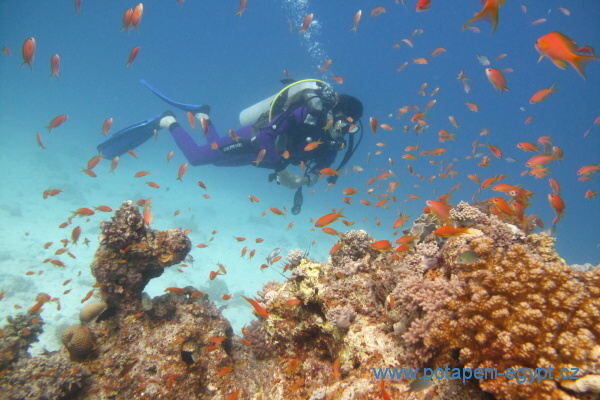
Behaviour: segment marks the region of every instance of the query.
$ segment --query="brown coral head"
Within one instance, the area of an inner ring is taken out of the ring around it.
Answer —
[[[62,340],[72,359],[81,359],[90,355],[95,348],[93,335],[90,329],[77,324],[67,327],[62,336]]]
[[[103,312],[107,310],[108,306],[104,301],[95,301],[87,304],[81,309],[80,314],[80,320],[82,324],[85,324],[92,321],[96,320]]]

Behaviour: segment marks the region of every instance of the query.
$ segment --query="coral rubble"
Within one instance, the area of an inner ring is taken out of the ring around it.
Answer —
[[[53,398],[94,399],[128,398],[143,399],[252,399],[256,400],[319,399],[419,399],[588,399],[600,392],[600,268],[574,271],[555,252],[552,237],[526,233],[463,202],[449,212],[454,223],[471,228],[447,239],[434,237],[436,218],[423,215],[407,233],[419,238],[413,248],[402,253],[373,249],[373,240],[366,231],[350,231],[340,237],[329,263],[310,261],[297,249],[289,254],[291,277],[282,282],[269,281],[251,302],[258,319],[243,329],[243,337],[235,336],[229,323],[208,296],[193,287],[168,288],[169,293],[153,299],[141,291],[149,280],[160,275],[164,268],[183,259],[191,245],[181,230],[159,232],[148,229],[133,204],[125,202],[111,222],[102,223],[101,244],[91,268],[101,286],[102,301],[88,304],[80,315],[82,324],[69,328],[64,334],[65,347],[47,359],[7,357],[4,374],[0,378],[0,388],[14,398],[43,398],[35,389],[47,385]],[[375,373],[378,368],[494,368],[500,373],[512,368],[548,368],[549,364],[556,370],[577,368],[575,379],[544,379],[526,384],[496,376],[468,380],[436,379],[431,386],[420,387],[407,379],[376,380]]]

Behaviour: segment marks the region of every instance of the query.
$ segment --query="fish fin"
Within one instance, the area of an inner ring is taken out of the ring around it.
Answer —
[[[566,61],[561,60],[557,60],[553,59],[552,61],[557,67],[562,69],[566,69],[568,65]]]

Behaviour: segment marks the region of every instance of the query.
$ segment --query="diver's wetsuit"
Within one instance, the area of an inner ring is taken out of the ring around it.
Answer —
[[[320,170],[331,166],[335,159],[342,142],[333,140],[327,131],[322,128],[326,123],[326,115],[318,116],[317,121],[314,125],[304,123],[308,115],[308,107],[300,106],[290,112],[280,122],[278,116],[257,132],[253,139],[253,125],[240,128],[235,134],[240,138],[237,142],[229,136],[220,137],[213,125],[209,121],[206,138],[209,144],[200,147],[187,131],[177,123],[173,123],[169,128],[175,141],[191,165],[203,165],[210,164],[218,166],[233,166],[252,165],[261,149],[266,149],[264,157],[258,166],[273,169],[278,172],[286,168],[288,164],[298,165],[302,162],[315,161],[309,172],[318,175]],[[284,135],[287,143],[284,148],[291,154],[288,160],[284,159],[277,150],[276,140],[280,135]],[[323,142],[316,149],[309,151],[303,150],[308,143],[307,138]],[[218,149],[212,149],[212,143],[217,143]]]

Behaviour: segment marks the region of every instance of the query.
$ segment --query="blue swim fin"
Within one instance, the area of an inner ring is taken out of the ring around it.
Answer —
[[[189,112],[195,113],[200,112],[207,114],[210,112],[210,107],[207,105],[200,105],[188,104],[177,102],[167,97],[160,92],[152,86],[144,79],[140,79],[140,82],[150,89],[157,96],[167,103],[180,109],[184,111]]]
[[[97,150],[107,159],[111,159],[137,147],[145,142],[153,136],[155,131],[160,128],[159,125],[161,118],[168,115],[173,115],[171,111],[167,111],[156,115],[144,121],[134,124],[115,133],[104,142],[97,146]]]

